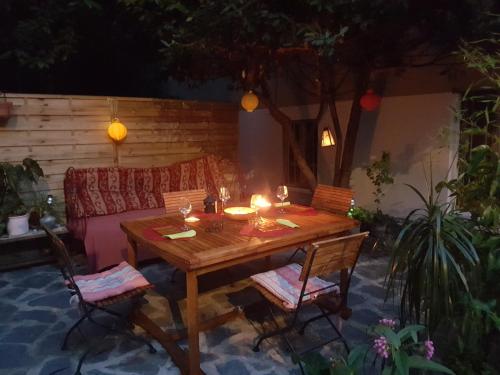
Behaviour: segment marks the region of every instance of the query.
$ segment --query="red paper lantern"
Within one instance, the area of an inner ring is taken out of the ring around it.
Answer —
[[[360,105],[363,110],[368,111],[373,111],[377,109],[380,105],[381,99],[381,97],[374,93],[373,89],[368,89],[364,95],[360,98]]]

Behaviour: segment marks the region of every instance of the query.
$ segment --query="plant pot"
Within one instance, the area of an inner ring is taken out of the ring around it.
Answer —
[[[7,229],[9,236],[13,236],[22,235],[28,232],[29,230],[29,224],[28,222],[30,214],[26,212],[26,214],[18,216],[13,216],[8,218]]]
[[[0,119],[8,119],[10,116],[12,109],[13,106],[11,102],[0,102]]]

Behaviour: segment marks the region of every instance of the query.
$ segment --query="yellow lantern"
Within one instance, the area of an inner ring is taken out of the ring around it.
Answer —
[[[322,132],[321,141],[321,147],[333,146],[335,145],[335,141],[331,132],[330,129],[326,128],[324,128]]]
[[[251,90],[246,93],[243,96],[241,100],[241,106],[248,112],[252,112],[258,107],[259,101],[258,97]]]
[[[124,124],[120,122],[118,118],[114,118],[111,122],[108,128],[108,134],[111,139],[116,142],[119,142],[126,138],[127,134],[127,129]]]

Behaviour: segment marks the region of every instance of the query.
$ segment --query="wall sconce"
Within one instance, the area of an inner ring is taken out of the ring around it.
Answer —
[[[125,125],[117,118],[117,107],[118,103],[112,99],[108,99],[110,102],[111,111],[112,115],[110,124],[107,129],[108,135],[114,142],[118,143],[125,139],[127,135],[127,129]]]
[[[329,128],[324,128],[322,132],[321,139],[321,147],[335,146],[335,141],[331,132]]]
[[[249,90],[248,92],[244,94],[241,100],[241,106],[248,112],[252,112],[258,107],[259,101],[258,97],[254,94],[252,90]]]

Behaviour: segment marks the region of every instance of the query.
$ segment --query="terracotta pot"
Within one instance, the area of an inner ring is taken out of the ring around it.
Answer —
[[[18,216],[13,216],[8,218],[7,229],[9,236],[15,236],[24,234],[28,232],[29,230],[29,224],[28,222],[30,214],[26,212],[26,214]]]

